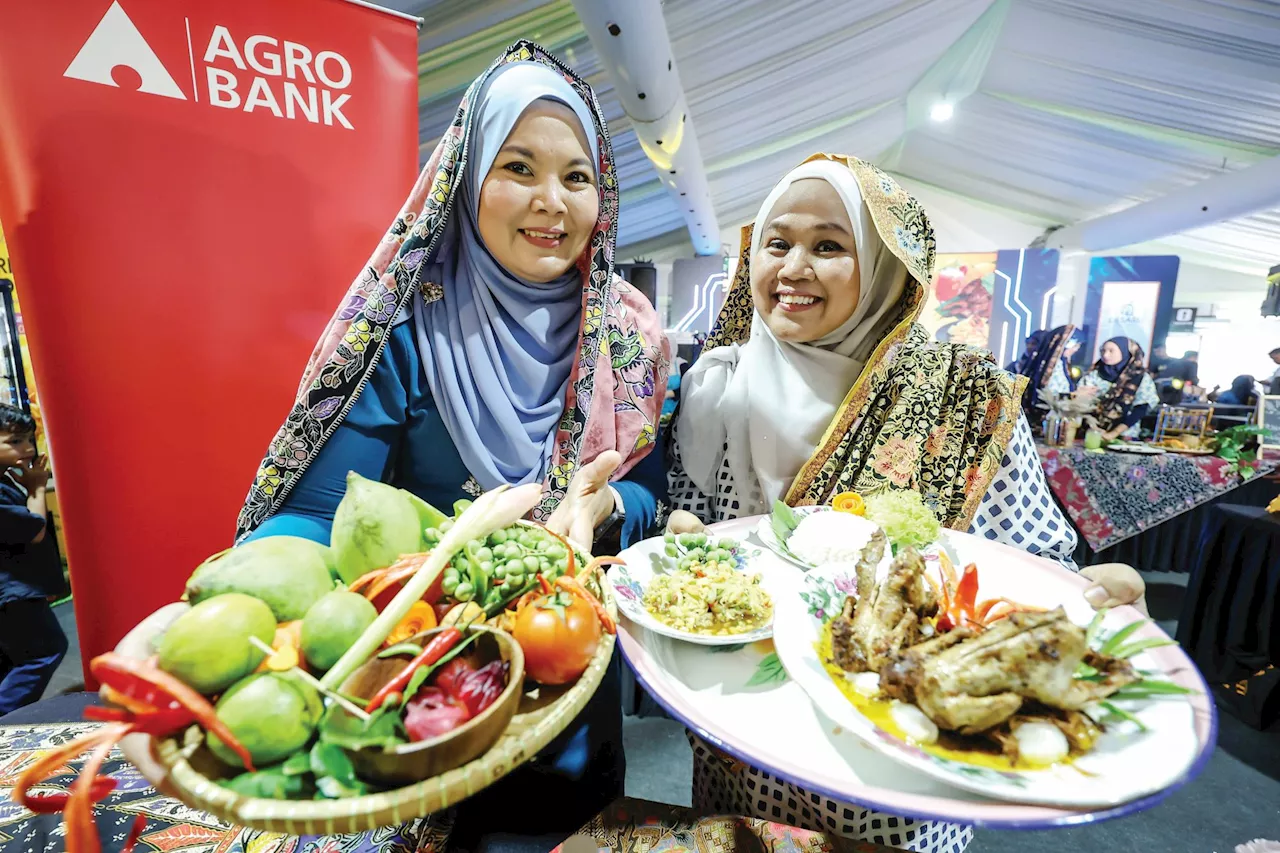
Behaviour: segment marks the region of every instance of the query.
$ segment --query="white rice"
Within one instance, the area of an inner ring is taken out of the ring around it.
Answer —
[[[816,566],[832,563],[855,563],[877,526],[867,519],[844,512],[821,511],[812,513],[802,518],[785,544],[800,559]]]

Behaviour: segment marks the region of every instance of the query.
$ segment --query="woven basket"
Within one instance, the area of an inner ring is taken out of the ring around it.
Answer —
[[[574,684],[563,688],[541,688],[523,697],[518,712],[499,741],[480,758],[448,772],[410,786],[351,799],[312,801],[275,800],[245,797],[223,787],[197,768],[214,766],[212,758],[203,744],[203,731],[194,726],[181,736],[158,741],[155,746],[156,757],[168,769],[167,788],[187,805],[244,827],[296,835],[354,833],[406,822],[445,809],[481,791],[534,757],[578,716],[600,685],[613,653],[615,637],[605,633],[588,668]],[[616,620],[616,605],[610,585],[602,582],[602,601]]]

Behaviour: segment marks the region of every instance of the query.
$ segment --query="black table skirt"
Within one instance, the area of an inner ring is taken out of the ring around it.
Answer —
[[[1226,504],[1210,509],[1193,556],[1193,566],[1177,637],[1226,707],[1254,728],[1265,728],[1280,719],[1280,636],[1280,519],[1261,508]]]
[[[1264,508],[1280,491],[1280,483],[1273,474],[1249,481],[1238,488],[1111,547],[1095,552],[1081,536],[1074,557],[1080,567],[1107,563],[1124,563],[1143,571],[1168,571],[1188,573],[1194,568],[1197,548],[1201,532],[1215,508],[1227,504]]]

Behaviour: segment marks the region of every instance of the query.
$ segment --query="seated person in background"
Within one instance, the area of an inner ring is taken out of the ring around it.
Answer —
[[[1005,368],[1008,372],[1026,376],[1030,375],[1027,371],[1030,365],[1037,357],[1049,334],[1044,330],[1034,330],[1025,340],[1023,353],[1020,358],[1008,364]]]
[[[1083,377],[1079,394],[1096,395],[1095,416],[1108,439],[1115,439],[1120,437],[1137,438],[1140,434],[1140,422],[1152,408],[1160,404],[1154,383],[1146,371],[1143,349],[1138,344],[1125,337],[1117,337],[1104,342],[1098,360],[1091,371]]]
[[[46,598],[55,591],[59,578],[50,577],[32,547],[44,542],[47,533],[46,512],[46,487],[50,476],[43,459],[37,456],[34,440],[35,424],[31,417],[16,407],[0,404],[0,497],[0,716],[39,700],[67,650],[68,642]]]
[[[1272,361],[1279,366],[1269,379],[1268,390],[1268,394],[1280,394],[1280,347],[1270,351],[1269,355]]]
[[[1210,401],[1222,405],[1249,406],[1257,406],[1257,396],[1255,387],[1256,383],[1254,377],[1247,375],[1241,375],[1234,379],[1229,390],[1222,392],[1216,392],[1209,394]]]

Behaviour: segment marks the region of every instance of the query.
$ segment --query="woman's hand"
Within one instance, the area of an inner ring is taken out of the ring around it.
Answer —
[[[137,625],[118,644],[115,651],[123,656],[139,659],[149,658],[154,654],[153,641],[164,632],[173,621],[191,608],[186,602],[176,602],[160,608]],[[166,795],[176,796],[176,792],[167,785],[167,769],[157,761],[153,754],[153,737],[143,734],[132,734],[120,741],[120,747],[125,756],[153,786]]]
[[[1145,599],[1145,582],[1135,569],[1128,565],[1117,563],[1110,563],[1087,567],[1079,573],[1094,583],[1084,591],[1084,597],[1095,610],[1131,604],[1145,615],[1149,615]]]
[[[685,533],[698,533],[704,530],[705,526],[697,516],[685,510],[675,510],[670,514],[667,524],[667,532],[679,535]]]
[[[1122,424],[1104,434],[1104,438],[1107,440],[1117,440],[1128,430],[1128,426]]]
[[[595,528],[609,518],[615,507],[614,493],[608,486],[609,480],[621,464],[622,458],[618,452],[610,450],[603,453],[591,462],[579,469],[570,482],[564,498],[546,522],[551,531],[568,538],[580,546],[589,549],[593,545]]]

